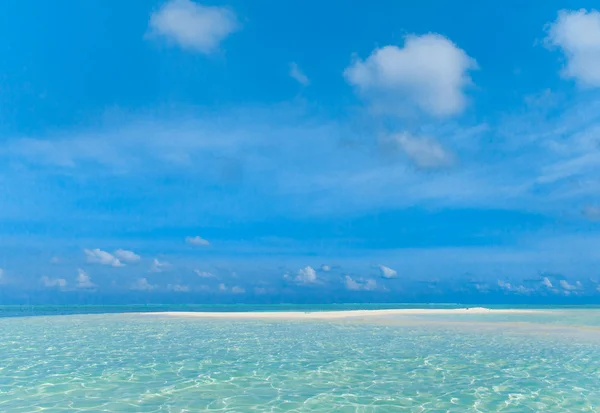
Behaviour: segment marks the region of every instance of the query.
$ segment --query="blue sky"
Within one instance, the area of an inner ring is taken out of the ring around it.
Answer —
[[[591,1],[501,2],[354,2],[295,2],[261,1],[193,2],[188,0],[116,2],[21,0],[0,5],[0,283],[0,301],[88,302],[471,301],[487,302],[594,301],[600,300],[600,62],[600,14]]]

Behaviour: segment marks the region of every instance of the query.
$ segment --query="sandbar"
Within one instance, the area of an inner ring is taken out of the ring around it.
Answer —
[[[545,310],[523,309],[492,309],[480,307],[475,307],[471,308],[439,309],[387,309],[365,310],[321,311],[309,311],[305,312],[297,311],[270,311],[262,312],[258,311],[240,312],[154,312],[138,313],[142,315],[157,315],[174,317],[195,318],[226,319],[279,319],[283,320],[298,319],[335,319],[358,318],[383,317],[387,316],[434,315],[485,314],[531,314],[548,312]]]

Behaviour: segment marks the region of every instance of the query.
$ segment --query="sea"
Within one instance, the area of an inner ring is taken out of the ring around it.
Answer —
[[[138,313],[169,311],[313,311],[404,308],[462,308],[458,305],[353,305],[299,306],[0,306],[0,413],[109,412],[513,412],[600,412],[600,307],[542,307],[540,312],[467,314],[401,315],[335,320],[247,320],[190,318]]]

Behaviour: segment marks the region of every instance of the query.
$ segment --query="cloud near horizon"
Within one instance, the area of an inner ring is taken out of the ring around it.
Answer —
[[[105,251],[96,248],[91,250],[87,249],[83,249],[89,263],[95,263],[115,267],[120,267],[125,266],[118,258],[111,254]]]

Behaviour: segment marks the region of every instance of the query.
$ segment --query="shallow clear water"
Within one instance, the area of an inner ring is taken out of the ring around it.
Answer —
[[[542,315],[473,315],[390,317],[366,321],[240,321],[189,319],[129,314],[49,316],[0,319],[0,412],[287,412],[560,412],[599,411],[600,399],[600,314],[597,310],[570,310]]]

